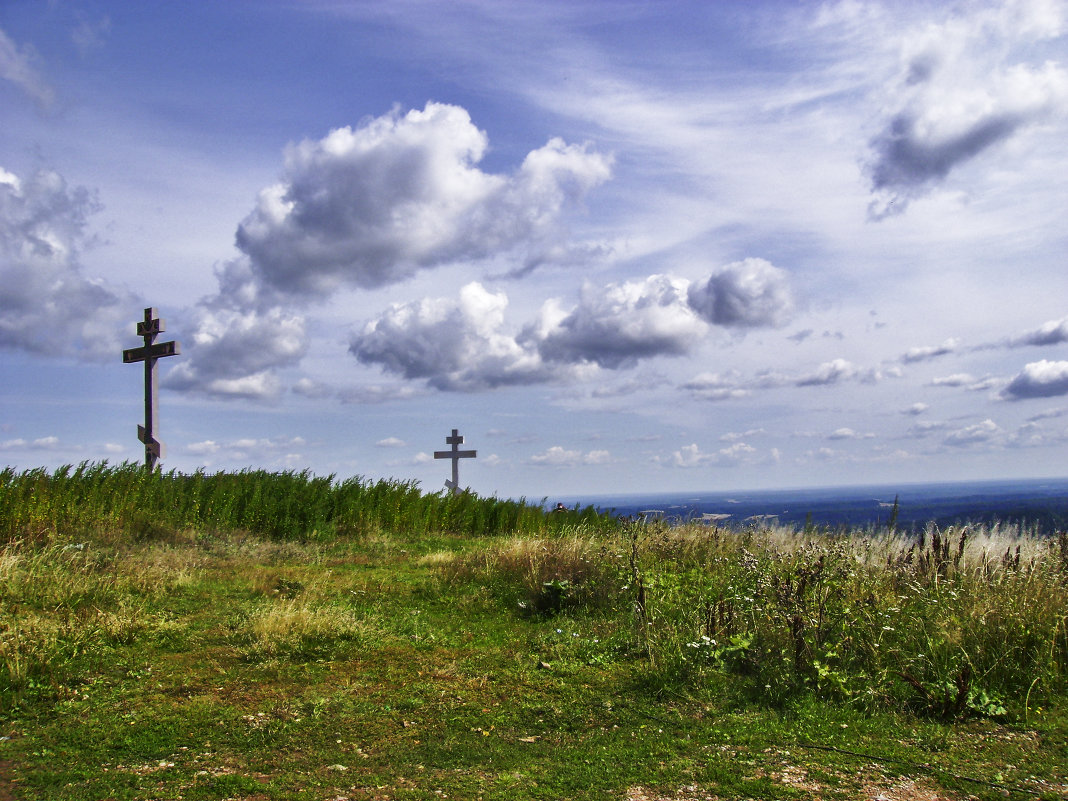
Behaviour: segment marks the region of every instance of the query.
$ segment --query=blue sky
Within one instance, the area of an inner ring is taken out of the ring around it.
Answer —
[[[442,487],[449,465],[432,457],[455,427],[479,456],[461,464],[461,482],[486,495],[542,496],[1064,476],[1068,432],[1068,74],[1065,2],[481,2],[7,2],[0,12],[0,461],[20,468],[141,459],[142,371],[120,362],[146,305],[158,307],[183,354],[160,362],[162,466],[183,470],[258,467],[417,480],[428,491]]]

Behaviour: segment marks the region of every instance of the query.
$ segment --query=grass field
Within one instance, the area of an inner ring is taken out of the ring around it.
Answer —
[[[5,474],[0,504],[0,799],[416,799],[420,798],[811,799],[1068,798],[1068,542],[1017,536],[1013,530],[930,530],[921,543],[871,531],[844,537],[816,531],[655,526],[593,519],[582,509],[549,516],[532,507],[492,509],[493,499],[429,497],[406,485],[391,485],[402,500],[357,512],[337,499],[365,495],[368,485],[277,474],[152,478],[133,512],[106,483],[136,482],[136,471],[88,465],[62,474]],[[318,492],[319,511],[280,529],[277,484],[299,497]],[[260,530],[202,511],[222,486],[227,488]],[[179,485],[198,482],[201,512],[192,523]],[[442,516],[435,504],[456,504],[451,520]]]

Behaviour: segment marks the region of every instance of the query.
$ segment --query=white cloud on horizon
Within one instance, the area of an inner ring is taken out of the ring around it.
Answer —
[[[944,444],[955,447],[964,447],[988,443],[1003,433],[1002,429],[992,420],[988,418],[979,423],[949,432],[943,439]]]
[[[528,460],[528,464],[540,466],[563,467],[571,467],[608,464],[611,460],[611,456],[608,450],[592,450],[587,452],[566,449],[561,446],[552,446],[545,451],[531,456]]]
[[[746,443],[738,441],[727,447],[711,453],[702,452],[697,444],[692,443],[675,451],[667,458],[659,457],[655,460],[663,466],[679,468],[693,468],[705,466],[732,466],[744,462],[754,462],[757,457],[757,450]]]

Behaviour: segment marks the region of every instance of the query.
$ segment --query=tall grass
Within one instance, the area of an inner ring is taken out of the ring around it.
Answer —
[[[414,534],[448,532],[478,535],[518,532],[533,534],[555,530],[578,521],[601,526],[610,525],[591,508],[551,514],[531,503],[480,497],[471,492],[423,494],[415,481],[348,479],[336,482],[334,476],[316,477],[308,472],[247,470],[217,474],[149,471],[134,463],[85,462],[77,466],[68,465],[51,472],[39,468],[20,472],[7,468],[0,470],[0,542],[40,542],[117,533],[137,539],[165,539],[187,529],[221,532],[239,531],[274,539],[315,539],[377,532]]]
[[[757,697],[777,704],[804,693],[868,708],[908,708],[940,717],[1024,715],[1043,699],[1068,691],[1068,538],[1039,539],[1009,528],[926,530],[919,539],[863,531],[844,536],[769,527],[735,531],[702,526],[624,525],[611,538],[575,530],[558,537],[516,538],[440,563],[448,580],[485,582],[520,608],[542,614],[589,614],[617,620],[660,682],[699,683],[720,675],[734,675]]]

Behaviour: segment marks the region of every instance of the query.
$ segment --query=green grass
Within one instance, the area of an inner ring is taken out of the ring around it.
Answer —
[[[122,501],[79,490],[96,519],[65,502],[51,475],[36,500],[78,522],[72,530],[40,517],[29,530],[0,517],[11,536],[0,555],[0,799],[411,799],[430,798],[803,799],[1068,797],[1068,720],[1066,700],[1068,565],[1064,539],[1038,540],[1007,530],[929,532],[922,544],[865,531],[850,537],[769,528],[739,532],[584,521],[581,514],[528,516],[527,528],[486,532],[434,524],[407,532],[369,520],[339,535],[344,505],[308,517],[310,530],[259,531],[202,517],[199,527],[166,516],[180,503],[159,489],[140,510],[154,527],[122,528]],[[98,479],[137,479],[124,468],[88,468]],[[219,477],[251,494],[249,473]],[[303,487],[316,480],[284,473],[277,481]],[[391,519],[415,515],[401,503]],[[19,506],[22,525],[34,518]]]
[[[94,537],[116,532],[137,539],[156,540],[190,528],[203,533],[241,531],[272,539],[325,539],[384,531],[417,534],[443,530],[472,534],[543,533],[577,522],[599,528],[607,523],[591,508],[547,516],[539,504],[480,497],[469,492],[425,494],[415,481],[350,479],[336,482],[333,476],[317,477],[306,471],[271,472],[260,470],[210,474],[199,471],[193,474],[149,472],[135,463],[114,464],[85,462],[77,466],[67,465],[53,472],[40,469],[18,472],[9,467],[0,471],[0,542],[44,542],[60,534],[63,538]]]

